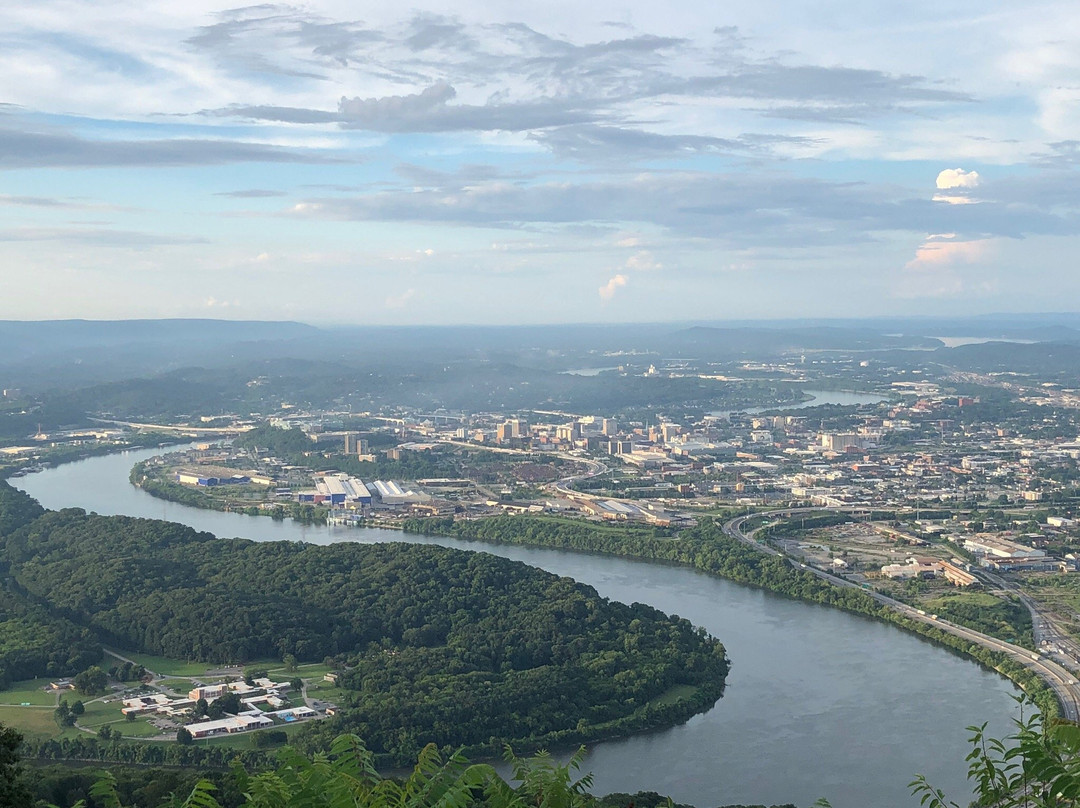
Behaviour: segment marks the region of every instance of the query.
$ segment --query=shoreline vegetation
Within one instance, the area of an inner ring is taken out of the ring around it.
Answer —
[[[590,531],[590,526],[529,516],[498,516],[472,521],[432,518],[406,519],[403,531],[423,535],[438,535],[472,541],[546,547],[688,566],[712,575],[774,592],[798,600],[824,605],[889,623],[995,670],[1021,688],[1039,707],[1043,715],[1052,718],[1060,716],[1060,706],[1053,691],[1037,675],[1000,652],[993,651],[937,628],[908,618],[877,602],[862,590],[837,588],[806,571],[793,568],[785,559],[762,554],[726,536],[717,522],[704,517],[697,527],[685,530],[677,538],[656,538],[651,529],[627,529],[617,538],[609,531]]]
[[[79,509],[48,511],[26,494],[0,482],[0,560],[6,575],[1,591],[16,618],[0,637],[4,660],[12,662],[2,679],[71,675],[100,658],[103,644],[163,657],[227,663],[294,655],[299,661],[322,660],[341,672],[339,715],[305,724],[290,741],[308,754],[323,750],[340,732],[354,732],[365,739],[382,766],[406,764],[428,740],[445,749],[493,756],[507,743],[523,749],[576,745],[674,726],[711,707],[722,696],[730,664],[722,644],[682,618],[668,616],[644,604],[627,605],[601,597],[590,587],[490,554],[405,543],[315,545],[219,538],[177,523],[87,513]],[[220,752],[201,753],[180,744],[133,744],[78,737],[28,743],[28,758],[214,766]],[[77,660],[69,656],[76,639],[85,652]]]
[[[840,589],[784,562],[772,561],[724,535],[715,521],[702,516],[702,524],[675,537],[659,536],[651,529],[626,528],[598,531],[584,523],[530,516],[493,516],[478,520],[456,520],[446,517],[411,518],[392,526],[418,535],[436,535],[486,543],[546,547],[688,566],[715,576],[767,590],[799,600],[829,606],[890,623],[970,659],[1005,676],[1030,696],[1048,717],[1060,716],[1060,706],[1052,690],[1038,676],[1000,652],[993,651],[921,622],[908,619],[858,590]],[[160,498],[205,509],[232,511],[201,492],[147,477],[144,462],[132,467],[131,483]],[[320,520],[291,516],[302,524],[326,523],[325,513]],[[255,509],[237,509],[244,514],[278,517]]]
[[[129,475],[129,482],[134,486],[159,499],[204,510],[237,513],[253,516],[265,516],[277,520],[289,518],[303,525],[327,524],[328,508],[295,502],[285,503],[275,503],[273,512],[256,506],[239,504],[235,507],[200,490],[153,476],[150,470],[150,461],[141,461],[133,466]]]
[[[129,433],[124,444],[84,445],[57,446],[46,449],[40,459],[30,465],[38,465],[42,468],[50,468],[102,456],[150,448],[165,448],[190,442],[188,438],[177,438],[164,433],[150,432]],[[9,479],[23,473],[24,461],[17,456],[0,460],[0,480]]]

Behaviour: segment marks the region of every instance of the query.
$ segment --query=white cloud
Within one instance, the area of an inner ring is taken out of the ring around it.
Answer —
[[[957,240],[954,233],[930,235],[917,249],[915,257],[905,265],[894,290],[895,297],[911,299],[924,298],[949,298],[964,295],[985,295],[996,290],[996,279],[986,276],[986,264],[990,254],[992,244],[990,240]]]
[[[949,190],[953,193],[934,193],[933,201],[956,205],[971,204],[979,201],[967,195],[968,190],[978,187],[980,181],[979,174],[975,171],[966,171],[960,168],[941,170],[936,179],[936,187],[940,190]]]
[[[955,234],[938,234],[930,236],[917,250],[915,257],[905,265],[905,269],[918,271],[964,263],[974,263],[985,257],[989,245],[987,240],[955,241]]]
[[[977,187],[980,181],[979,174],[975,171],[966,171],[960,167],[955,169],[946,169],[941,171],[936,178],[936,188],[941,189],[965,188],[968,189]]]
[[[619,273],[612,277],[604,286],[600,287],[598,291],[600,296],[603,301],[610,301],[614,296],[616,292],[619,288],[627,285],[629,278],[625,275]]]

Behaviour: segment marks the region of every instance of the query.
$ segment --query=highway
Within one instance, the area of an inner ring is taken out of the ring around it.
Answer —
[[[1054,692],[1062,709],[1062,716],[1073,722],[1080,722],[1080,687],[1072,671],[1055,661],[1039,656],[1030,650],[933,616],[920,613],[918,609],[873,590],[862,590],[877,601],[910,618],[930,625],[993,650],[1003,652],[1039,675]],[[742,526],[753,514],[733,518],[722,526],[726,535],[769,555],[784,557],[782,553],[755,540],[752,533],[743,533]],[[857,584],[825,571],[789,559],[789,563],[839,587],[860,588]],[[1053,624],[1025,594],[1017,593],[1033,613],[1033,622],[1038,621],[1041,627],[1036,630],[1036,639],[1039,643],[1039,632],[1048,632]],[[831,508],[800,508],[773,512],[768,515],[791,515],[808,512],[836,511]]]
[[[117,425],[142,430],[179,433],[183,435],[230,436],[235,436],[252,429],[252,426],[230,427],[216,427],[172,425],[134,422],[110,419],[94,418],[88,419],[97,423]]]
[[[609,467],[598,461],[586,458],[566,455],[559,455],[575,462],[584,463],[587,467],[586,472],[561,479],[551,484],[554,490],[560,494],[572,498],[592,500],[597,498],[595,495],[575,490],[571,486],[579,481],[598,476],[608,471]]]

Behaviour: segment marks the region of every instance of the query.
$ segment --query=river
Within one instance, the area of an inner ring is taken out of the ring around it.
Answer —
[[[162,450],[140,450],[71,463],[14,481],[48,508],[80,507],[89,511],[174,520],[223,537],[238,536],[259,540],[302,540],[310,543],[408,541],[482,550],[530,564],[593,586],[606,597],[627,602],[640,601],[700,624],[725,644],[733,663],[726,694],[714,708],[675,728],[594,745],[585,766],[595,775],[593,792],[652,790],[703,808],[732,803],[791,803],[807,808],[819,797],[827,797],[835,808],[888,808],[916,805],[906,786],[920,772],[962,805],[970,792],[965,780],[966,726],[988,721],[994,734],[1006,734],[1015,711],[1012,683],[974,663],[882,623],[713,578],[690,569],[540,548],[533,549],[412,536],[389,530],[315,526],[196,509],[155,499],[128,484],[130,466]]]

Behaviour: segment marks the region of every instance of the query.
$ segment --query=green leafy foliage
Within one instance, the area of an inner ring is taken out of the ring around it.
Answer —
[[[1036,711],[1016,720],[1014,734],[1002,739],[986,736],[986,724],[970,727],[972,748],[968,756],[968,779],[976,787],[975,805],[999,808],[1071,808],[1080,805],[1080,727],[1072,723],[1046,719]],[[959,808],[958,804],[948,799],[943,791],[934,787],[921,774],[911,784],[912,792],[926,808]],[[1021,697],[1021,704],[1028,708],[1037,706]]]
[[[677,723],[712,705],[721,695],[729,664],[722,645],[681,618],[670,618],[645,604],[624,605],[599,597],[594,589],[502,558],[432,546],[335,544],[330,546],[224,540],[169,522],[94,515],[74,509],[44,514],[5,538],[1,554],[16,585],[37,603],[111,645],[173,658],[233,663],[274,657],[300,663],[333,658],[346,669],[340,682],[346,693],[335,718],[306,725],[294,738],[306,752],[325,748],[342,730],[361,734],[382,759],[407,762],[428,741],[445,750],[461,747],[495,749],[503,742],[525,745],[576,742]],[[85,693],[101,692],[103,673],[93,667],[75,682]],[[673,688],[681,698],[661,698]]]

